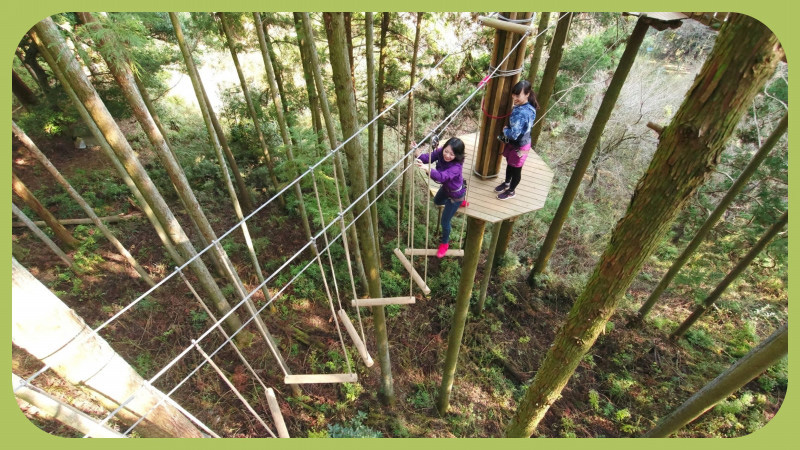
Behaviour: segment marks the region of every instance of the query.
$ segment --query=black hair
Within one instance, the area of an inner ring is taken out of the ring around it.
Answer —
[[[531,83],[526,80],[521,80],[513,86],[512,90],[512,94],[517,95],[521,93],[529,94],[528,102],[535,110],[539,110],[539,105],[534,91],[532,90]]]
[[[445,144],[441,148],[443,149],[449,145],[455,156],[454,161],[461,163],[465,160],[465,145],[462,140],[456,137],[451,137],[453,138],[448,139]]]

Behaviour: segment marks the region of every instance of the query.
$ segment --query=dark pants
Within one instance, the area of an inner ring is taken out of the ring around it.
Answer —
[[[514,167],[507,165],[506,175],[505,180],[506,183],[509,183],[509,186],[508,190],[513,192],[521,180],[522,167]]]
[[[442,213],[441,220],[442,233],[441,238],[441,243],[449,243],[449,238],[451,230],[451,220],[457,211],[463,199],[453,199],[449,197],[444,187],[441,187],[436,194],[433,201],[435,205],[444,206]]]

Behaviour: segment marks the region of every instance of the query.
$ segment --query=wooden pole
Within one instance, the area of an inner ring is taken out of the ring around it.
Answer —
[[[16,206],[12,202],[12,211],[23,223],[26,226],[56,254],[67,266],[71,267],[73,264],[73,260],[60,249],[47,235]]]
[[[556,77],[563,53],[563,49],[574,13],[559,13],[556,29],[551,44],[548,58],[542,78],[541,84],[536,92],[540,107],[537,111],[537,118],[531,133],[531,147],[535,150],[544,122],[542,119],[546,114],[550,98],[553,91]]]
[[[483,24],[502,31],[510,32],[522,35],[534,33],[533,27],[509,22],[498,19],[482,16],[477,17]],[[529,13],[528,18],[531,17]]]
[[[492,238],[486,261],[484,265],[484,275],[481,283],[480,292],[476,309],[478,314],[482,313],[484,306],[488,288],[494,266],[494,259],[500,235],[500,230],[502,226],[502,222],[498,223],[494,223],[492,227]]]
[[[449,407],[450,394],[452,390],[457,362],[466,322],[467,315],[484,234],[486,221],[469,216],[468,220],[465,247],[465,255],[463,260],[461,276],[457,293],[455,311],[451,323],[451,328],[448,335],[448,345],[437,403],[437,408],[440,415],[444,415]]]

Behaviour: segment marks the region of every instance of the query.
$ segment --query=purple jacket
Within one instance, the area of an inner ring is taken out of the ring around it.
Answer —
[[[430,178],[436,182],[442,184],[450,198],[457,199],[464,197],[466,190],[462,173],[463,166],[463,162],[457,162],[454,160],[450,162],[443,161],[442,152],[442,147],[430,153],[430,162],[436,161],[436,166],[430,172]],[[429,153],[422,153],[418,158],[425,163],[429,163]]]

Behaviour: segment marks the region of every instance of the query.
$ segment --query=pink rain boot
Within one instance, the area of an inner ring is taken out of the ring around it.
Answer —
[[[465,199],[461,204],[460,207],[465,207],[469,206],[469,201],[468,203]]]
[[[443,258],[445,254],[449,247],[449,243],[440,243],[438,248],[437,257],[438,258]]]

